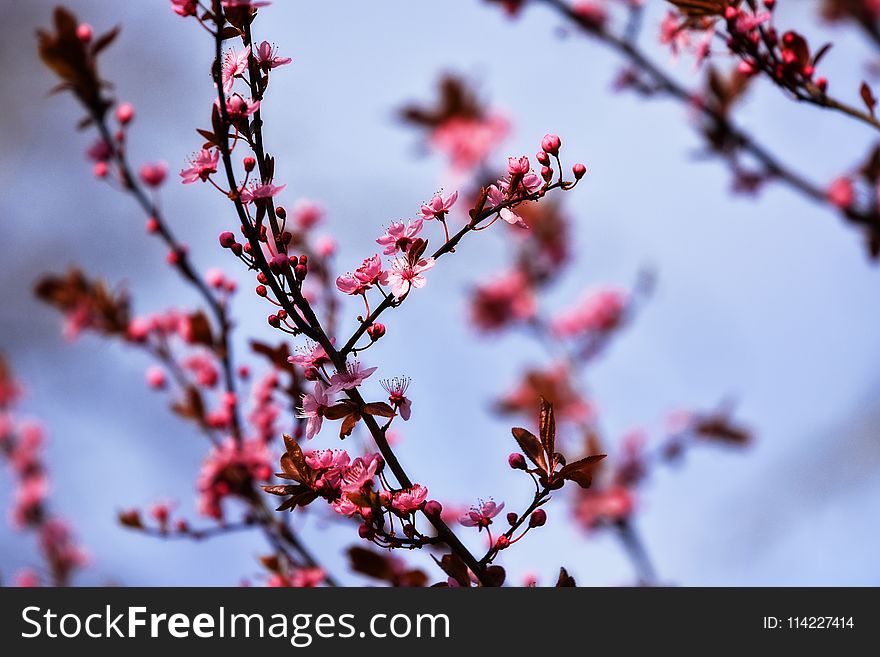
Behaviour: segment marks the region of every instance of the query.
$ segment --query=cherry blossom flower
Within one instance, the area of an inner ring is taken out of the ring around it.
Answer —
[[[444,198],[441,193],[436,194],[429,202],[421,207],[420,213],[423,219],[428,220],[436,219],[443,221],[446,215],[458,199],[458,191],[456,191]]]
[[[246,440],[239,445],[231,438],[212,449],[201,468],[197,484],[199,495],[199,512],[206,516],[222,520],[223,514],[221,502],[225,497],[247,495],[251,490],[250,485],[253,480],[266,481],[272,476],[272,465],[273,457],[264,443],[258,440]]]
[[[399,491],[395,493],[392,499],[392,507],[402,514],[407,514],[419,510],[426,500],[428,492],[427,488],[419,484],[416,484],[409,488]]]
[[[347,294],[351,295],[362,294],[373,285],[377,283],[385,284],[386,274],[382,269],[381,257],[377,254],[364,260],[361,266],[353,273],[348,273],[338,277],[336,280],[337,289]]]
[[[853,185],[851,179],[845,176],[842,176],[835,179],[829,186],[827,192],[827,197],[830,203],[841,209],[845,210],[852,207],[855,198]]]
[[[329,358],[324,348],[320,344],[312,342],[308,342],[305,346],[297,348],[297,353],[292,356],[288,357],[288,362],[307,369],[311,367],[318,368],[324,364],[329,362]]]
[[[263,41],[258,47],[256,54],[256,59],[260,67],[264,72],[276,67],[286,65],[291,63],[292,59],[288,57],[278,57],[275,48],[267,41]]]
[[[464,515],[458,520],[464,527],[477,527],[481,530],[492,523],[492,519],[499,514],[504,507],[504,503],[496,504],[491,498],[486,501],[480,500],[478,505],[474,506]]]
[[[588,332],[607,332],[617,327],[622,319],[627,306],[628,296],[625,290],[614,287],[605,287],[589,291],[574,308],[561,314],[553,320],[552,325],[555,332],[563,336],[573,336]]]
[[[411,415],[411,401],[405,395],[411,381],[410,377],[392,377],[394,378],[381,380],[380,383],[384,389],[388,392],[390,403],[399,413],[403,420],[408,420]]]
[[[324,449],[304,453],[304,457],[307,465],[314,470],[319,470],[342,469],[349,465],[350,459],[350,455],[344,450]]]
[[[376,475],[380,460],[373,457],[357,457],[342,473],[342,484],[341,489],[343,493],[355,493],[368,488],[372,485],[373,480]]]
[[[394,222],[389,226],[384,235],[380,236],[376,241],[379,245],[384,247],[383,254],[387,255],[391,255],[401,251],[406,252],[423,227],[423,218],[417,218],[405,224],[402,222]]]
[[[593,529],[605,522],[611,522],[626,518],[635,510],[635,499],[630,489],[623,486],[612,486],[605,489],[588,489],[580,491],[580,498],[576,504],[574,512],[576,519],[587,529]]]
[[[220,155],[219,151],[206,149],[202,149],[189,163],[190,167],[181,170],[180,174],[183,184],[190,184],[200,180],[205,182],[211,174],[216,173]]]
[[[242,203],[247,204],[257,201],[268,199],[277,196],[287,185],[276,186],[270,183],[262,184],[264,183],[255,182],[241,190],[240,196]]]
[[[407,257],[398,257],[392,263],[391,269],[387,273],[387,283],[390,287],[392,294],[400,300],[408,294],[411,288],[422,288],[428,282],[422,274],[432,268],[435,263],[434,258],[421,259],[413,265]]]
[[[313,394],[303,393],[301,409],[296,416],[302,419],[307,419],[306,434],[306,439],[312,439],[321,430],[324,412],[330,403],[328,396],[329,390],[325,388],[323,383],[316,381]]]
[[[514,322],[524,321],[533,317],[535,313],[535,300],[527,277],[521,272],[517,270],[498,277],[476,288],[471,301],[471,318],[476,326],[485,331],[497,330]]]
[[[291,209],[291,214],[294,221],[301,230],[308,230],[315,226],[323,219],[324,213],[324,208],[317,202],[307,199],[298,199]]]
[[[331,508],[337,513],[349,518],[360,512],[361,508],[347,497],[341,497],[331,503]]]
[[[248,63],[252,48],[248,46],[238,53],[233,49],[224,55],[222,70],[222,84],[224,92],[228,94],[233,88],[235,77],[243,74],[248,68]]]
[[[250,116],[259,109],[260,101],[248,101],[238,94],[234,94],[226,99],[226,105],[227,113],[231,121],[235,121],[243,119]]]
[[[361,385],[365,379],[372,375],[376,371],[377,367],[363,369],[359,361],[355,361],[347,364],[347,370],[335,373],[331,376],[329,381],[330,385],[327,389],[327,394],[334,394],[344,390],[351,390]]]
[[[147,186],[155,188],[161,185],[164,181],[166,177],[168,168],[166,162],[157,162],[144,164],[139,171],[139,177]]]
[[[528,226],[522,217],[508,207],[500,208],[499,214],[502,219],[509,224],[517,226],[521,228],[528,228]],[[506,193],[497,186],[493,184],[487,190],[487,197],[490,204],[496,208],[507,201]]]
[[[480,165],[492,151],[502,142],[509,132],[509,121],[498,114],[479,118],[467,117],[456,117],[446,120],[435,128],[430,137],[430,145],[447,156],[453,169],[460,171],[469,171]]]
[[[216,386],[219,381],[220,374],[217,366],[212,357],[207,354],[195,354],[186,358],[182,363],[183,367],[191,372],[194,376],[198,385],[208,388],[212,388]]]
[[[183,17],[192,16],[196,16],[198,8],[198,0],[171,0],[173,12]]]

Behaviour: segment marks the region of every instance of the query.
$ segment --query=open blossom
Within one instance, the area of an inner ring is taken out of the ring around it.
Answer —
[[[422,274],[433,267],[435,263],[434,258],[421,259],[413,265],[407,257],[398,257],[392,263],[391,269],[387,273],[387,283],[391,289],[391,293],[400,300],[413,288],[422,288],[428,282]]]
[[[238,94],[234,94],[226,99],[226,105],[227,113],[231,121],[243,119],[251,115],[259,109],[260,101],[248,101]]]
[[[264,184],[255,182],[241,190],[240,196],[242,203],[246,204],[274,197],[284,189],[286,185],[277,186],[270,183]]]
[[[618,326],[626,309],[628,297],[626,291],[613,287],[606,287],[591,291],[573,308],[556,317],[552,323],[553,329],[559,334],[565,336],[572,336],[587,332],[607,332]]]
[[[306,439],[312,439],[320,430],[322,426],[324,413],[329,404],[328,391],[320,381],[315,383],[314,392],[311,394],[307,393],[303,394],[301,408],[297,415],[298,418],[307,419],[306,434]]]
[[[275,48],[267,41],[263,41],[257,48],[256,57],[258,64],[262,70],[267,71],[273,68],[291,63],[292,59],[288,57],[277,57]]]
[[[158,187],[163,183],[166,177],[168,168],[166,162],[157,162],[144,164],[139,171],[139,177],[148,187]]]
[[[304,453],[305,463],[311,468],[315,470],[320,470],[341,469],[349,465],[350,459],[350,455],[344,450],[324,449]]]
[[[476,326],[485,331],[497,330],[514,322],[527,320],[533,317],[535,312],[535,302],[531,286],[526,276],[521,271],[512,271],[476,288],[471,301],[471,318]]]
[[[490,115],[485,117],[454,117],[443,122],[435,128],[430,137],[430,145],[448,157],[453,168],[460,171],[468,171],[480,165],[492,151],[502,142],[509,132],[509,122],[504,117],[497,115]]]
[[[496,504],[491,498],[487,501],[480,500],[478,505],[473,507],[464,515],[458,520],[462,525],[468,527],[477,527],[481,530],[492,523],[492,519],[499,514],[504,507],[504,503]]]
[[[394,377],[391,379],[384,379],[380,382],[382,386],[388,393],[390,403],[399,413],[403,420],[408,420],[411,415],[411,400],[405,396],[411,380],[409,377]]]
[[[379,245],[384,247],[383,253],[386,255],[391,255],[401,251],[406,252],[421,230],[423,226],[423,218],[417,218],[405,224],[402,222],[394,222],[389,226],[384,235],[380,236],[376,241]]]
[[[364,260],[362,264],[354,273],[350,273],[340,276],[336,280],[337,289],[349,295],[362,294],[373,285],[377,283],[385,284],[386,274],[382,269],[381,258],[377,254]]]
[[[242,496],[250,494],[252,481],[267,481],[273,473],[272,465],[273,457],[264,443],[258,440],[246,440],[239,445],[231,438],[212,449],[201,468],[197,484],[199,492],[199,513],[217,519],[222,519],[223,513],[221,501],[228,496]]]
[[[492,207],[496,207],[500,206],[508,200],[506,193],[497,186],[493,184],[487,189],[487,198]],[[508,207],[500,209],[499,216],[509,224],[518,226],[522,228],[528,228],[527,224],[521,216]]]
[[[370,487],[377,472],[378,467],[381,462],[377,455],[363,457],[357,457],[342,473],[341,484],[341,489],[343,493],[355,493]]]
[[[301,230],[309,230],[320,222],[324,215],[324,208],[317,202],[307,199],[298,199],[290,210],[290,213],[294,221]]]
[[[361,385],[365,379],[372,375],[376,371],[376,367],[363,369],[359,361],[355,361],[352,363],[348,363],[346,371],[333,373],[329,381],[330,385],[327,389],[327,394],[334,394],[344,390],[351,390]]]
[[[429,202],[421,207],[420,213],[423,219],[428,220],[437,219],[443,221],[446,215],[458,199],[458,190],[444,198],[439,192]]]
[[[427,488],[419,484],[415,484],[410,488],[399,491],[395,493],[392,499],[392,507],[399,512],[403,514],[407,514],[418,510],[425,503],[428,492]]]
[[[197,0],[171,0],[173,11],[179,15],[184,17],[197,15],[198,5]]]
[[[251,52],[251,47],[249,45],[240,52],[230,51],[225,54],[223,60],[222,75],[223,91],[228,94],[233,88],[235,77],[243,74],[248,68],[248,62]]]
[[[311,367],[318,368],[325,363],[329,363],[329,358],[323,346],[317,343],[309,342],[306,346],[297,348],[297,353],[292,356],[288,357],[288,362],[307,369]]]
[[[180,174],[183,184],[188,184],[193,183],[199,180],[205,182],[211,174],[216,173],[220,155],[218,151],[203,149],[189,162],[190,167],[181,170]]]
[[[635,507],[635,499],[630,489],[623,486],[616,485],[605,489],[589,489],[580,491],[580,498],[576,503],[574,512],[577,520],[587,529],[592,529],[598,526],[603,522],[611,522],[626,518],[632,513]]]

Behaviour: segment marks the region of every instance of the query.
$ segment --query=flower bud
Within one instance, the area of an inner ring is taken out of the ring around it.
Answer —
[[[425,505],[423,510],[424,510],[425,515],[431,518],[440,518],[442,513],[442,504],[435,500],[429,500]]]
[[[306,369],[304,373],[304,378],[309,381],[314,381],[318,379],[318,372],[316,368],[312,367]]]
[[[547,152],[543,151],[539,151],[535,157],[539,164],[546,166],[550,164],[550,158]]]
[[[358,529],[358,534],[362,539],[369,540],[373,538],[375,534],[373,528],[366,524],[361,524]]]
[[[573,173],[576,180],[580,180],[586,173],[587,169],[582,163],[575,163],[572,168]]]
[[[238,243],[234,243],[230,248],[234,255],[239,256],[241,256],[243,249],[242,245]]]
[[[547,153],[553,155],[558,155],[559,149],[561,145],[561,140],[557,135],[549,133],[543,137],[541,144],[542,150]]]
[[[542,179],[548,182],[552,179],[553,174],[553,170],[548,166],[544,166],[541,170]]]
[[[219,240],[221,247],[226,248],[231,248],[236,242],[235,237],[233,233],[228,231],[223,231],[219,236]]]
[[[250,172],[253,171],[256,165],[256,161],[255,158],[249,156],[244,158],[243,163],[246,172]]]
[[[297,279],[302,280],[307,276],[308,270],[306,266],[301,264],[297,264],[294,268],[295,276],[296,274]]]
[[[85,23],[81,23],[76,30],[76,35],[78,39],[84,43],[87,43],[91,41],[93,34],[93,29],[89,24]]]
[[[278,273],[282,272],[289,264],[288,258],[283,254],[278,254],[273,256],[269,262],[270,268],[273,272]]]
[[[156,218],[150,217],[146,223],[146,229],[148,233],[154,233],[158,232],[159,228],[159,223]]]
[[[264,272],[260,271],[257,275],[257,281],[262,284],[267,284],[268,280]]]
[[[118,122],[123,125],[126,125],[132,121],[135,114],[134,107],[129,103],[123,103],[117,107],[115,115]]]
[[[518,515],[514,512],[509,512],[506,516],[507,521],[510,526],[514,526],[518,520]]]
[[[502,550],[510,546],[510,539],[506,535],[502,535],[497,538],[495,545],[495,549]]]
[[[275,213],[278,218],[282,220],[286,219],[287,215],[286,211],[283,206],[279,206],[275,208]]]
[[[105,162],[102,161],[95,163],[93,170],[95,177],[100,178],[105,178],[108,174],[109,171],[108,166]]]
[[[827,91],[828,83],[827,78],[823,77],[818,77],[815,83],[817,87],[823,94]]]
[[[368,327],[367,332],[372,341],[376,341],[377,340],[385,335],[386,331],[385,325],[380,323],[375,323]]]
[[[546,512],[542,509],[536,509],[531,515],[529,519],[529,527],[532,528],[543,526],[546,522],[547,518]]]
[[[526,468],[526,462],[524,457],[521,453],[515,452],[509,455],[508,460],[509,465],[512,469],[525,470]]]
[[[278,316],[274,314],[268,315],[267,321],[269,325],[275,328],[280,327],[280,320]]]

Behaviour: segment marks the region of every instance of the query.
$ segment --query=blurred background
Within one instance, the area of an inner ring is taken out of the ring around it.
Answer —
[[[755,199],[731,195],[728,169],[695,156],[701,145],[684,107],[610,91],[622,62],[587,38],[561,36],[559,18],[536,7],[512,22],[494,5],[472,0],[441,3],[276,1],[254,30],[295,62],[274,74],[264,112],[269,150],[278,156],[277,181],[287,183],[283,204],[305,196],[326,206],[328,230],[340,241],[339,271],[359,265],[388,221],[413,215],[444,181],[444,161],[420,153],[417,135],[397,122],[394,110],[407,101],[432,99],[439,74],[454,70],[477,82],[482,96],[511,117],[514,130],[497,155],[533,153],[545,131],[561,134],[568,161],[583,160],[590,170],[584,184],[562,201],[575,226],[577,262],[552,299],[560,303],[594,282],[629,285],[646,265],[659,275],[656,294],[589,374],[590,390],[608,436],[657,425],[673,408],[711,408],[725,396],[737,399],[737,414],[757,432],[754,446],[744,450],[694,449],[679,468],[658,470],[640,496],[639,529],[663,582],[687,585],[879,585],[880,407],[880,270],[867,261],[863,244],[834,214],[772,184]],[[31,288],[41,274],[74,265],[129,288],[139,314],[193,304],[130,199],[94,181],[84,152],[94,137],[72,129],[82,113],[70,97],[46,95],[55,82],[35,57],[34,30],[50,22],[51,2],[1,0],[11,20],[0,43],[2,98],[0,219],[7,248],[0,264],[0,347],[28,389],[24,409],[47,425],[54,508],[71,518],[93,561],[76,583],[140,585],[234,585],[260,571],[255,557],[266,549],[260,534],[230,536],[199,544],[160,541],[123,530],[115,519],[120,509],[176,498],[184,515],[194,517],[195,475],[207,449],[203,437],[169,413],[165,397],[150,392],[144,382],[145,356],[90,335],[66,344],[56,312],[34,301]],[[490,406],[525,367],[544,360],[534,343],[516,335],[480,340],[466,321],[466,292],[506,263],[505,239],[491,231],[481,234],[481,256],[466,245],[431,273],[429,287],[388,318],[389,335],[366,358],[386,376],[402,373],[412,376],[413,419],[405,425],[399,455],[409,471],[438,498],[467,504],[490,495],[516,509],[531,500],[530,486],[506,467],[511,421],[493,416]],[[69,6],[99,31],[122,22],[123,34],[103,60],[103,77],[115,81],[117,96],[138,108],[129,146],[134,162],[166,160],[172,172],[162,194],[166,212],[201,268],[221,266],[244,285],[235,302],[239,354],[246,354],[246,337],[275,338],[241,268],[216,246],[216,235],[234,220],[223,198],[206,187],[178,185],[175,173],[201,142],[193,128],[205,125],[214,93],[209,75],[212,44],[195,23],[174,16],[166,0],[131,3],[74,0]],[[816,181],[829,181],[864,157],[873,136],[866,126],[789,101],[760,81],[738,112],[744,125]],[[632,568],[611,535],[588,537],[570,520],[568,504],[549,506],[550,523],[502,556],[512,582],[531,570],[549,584],[563,564],[586,586],[632,582]],[[822,65],[835,89],[857,89],[871,55],[858,32],[817,23],[815,2],[786,2],[779,21],[836,45]],[[319,514],[304,518],[302,532],[339,574],[345,567],[344,549],[356,540],[351,527],[326,524]],[[0,554],[4,577],[34,559],[33,539],[1,523]],[[675,64],[655,41],[662,10],[649,10],[642,43],[684,80],[698,81],[688,57]],[[8,508],[11,478],[0,471],[0,506]],[[326,430],[314,446],[333,446],[332,433]],[[366,581],[343,573],[348,584]]]

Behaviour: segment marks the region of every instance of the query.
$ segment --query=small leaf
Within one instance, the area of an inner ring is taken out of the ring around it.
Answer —
[[[393,408],[388,404],[384,402],[373,402],[365,405],[362,410],[364,413],[375,416],[390,418],[395,416],[396,414]]]
[[[355,412],[346,416],[340,428],[340,439],[350,435],[357,424],[361,419],[361,415]]]
[[[555,417],[552,404],[542,397],[539,419],[539,428],[540,440],[547,455],[549,466],[549,471],[553,469],[555,463],[554,459],[556,428]]]
[[[340,402],[324,409],[324,418],[331,420],[339,420],[349,415],[356,410],[356,406],[350,400],[344,400]]]
[[[110,45],[116,38],[120,32],[121,26],[117,26],[96,39],[92,47],[92,55],[96,56]]]
[[[523,428],[516,427],[512,429],[512,434],[527,457],[539,468],[547,473],[547,463],[543,451],[541,443],[535,435]]]
[[[486,568],[486,577],[489,586],[498,587],[502,586],[506,578],[506,570],[502,567],[497,565],[493,565]]]
[[[444,572],[455,580],[459,584],[463,587],[470,587],[470,578],[468,568],[462,559],[454,554],[450,553],[445,555],[439,560],[432,556]]]
[[[870,88],[867,83],[863,81],[860,88],[860,95],[868,110],[872,117],[875,116],[875,108],[877,104],[877,100],[874,96]]]
[[[569,575],[565,568],[561,566],[559,576],[555,587],[577,587],[576,583],[573,577]]]

